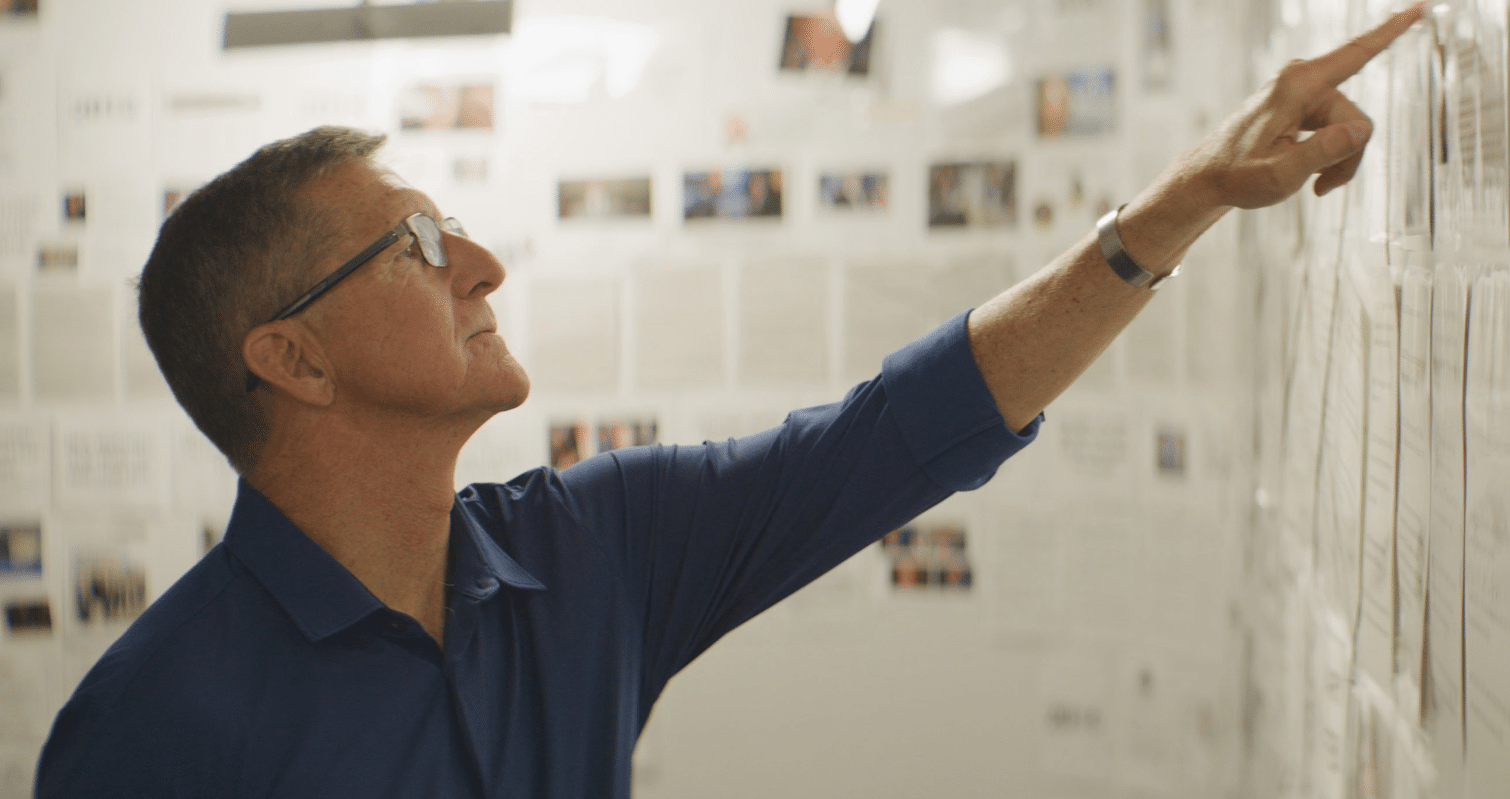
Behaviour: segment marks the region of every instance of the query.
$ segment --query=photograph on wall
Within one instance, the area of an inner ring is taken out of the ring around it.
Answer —
[[[851,42],[837,19],[830,15],[792,15],[787,18],[779,66],[782,71],[845,73],[856,76],[868,75],[875,32],[874,22],[859,41]]]
[[[408,87],[399,96],[400,126],[403,130],[494,130],[494,86],[491,82],[470,84],[424,84]]]
[[[489,159],[485,156],[477,156],[457,155],[453,161],[453,177],[457,183],[474,184],[486,183],[489,173]]]
[[[684,220],[780,218],[782,214],[782,171],[778,169],[730,169],[719,171],[687,172],[684,176]]]
[[[651,182],[649,177],[636,178],[564,180],[558,182],[558,216],[562,219],[591,219],[648,218],[651,214]]]
[[[653,419],[629,419],[601,421],[597,428],[598,452],[606,452],[616,449],[635,446],[644,446],[656,443],[657,437],[657,422]]]
[[[819,206],[825,210],[848,211],[885,211],[889,205],[889,176],[883,172],[850,171],[846,172],[825,172],[819,176]]]
[[[162,207],[163,219],[167,218],[190,193],[197,187],[180,184],[167,186],[163,192],[163,200]]]
[[[29,576],[39,576],[42,571],[42,542],[40,522],[34,521],[0,523],[0,577]]]
[[[38,13],[39,0],[0,0],[0,16],[35,17]]]
[[[47,598],[7,601],[4,607],[5,624],[11,634],[50,633],[52,629],[52,616],[49,602]]]
[[[76,245],[64,243],[50,243],[39,247],[37,255],[37,264],[39,273],[48,274],[77,272],[79,264],[79,251]]]
[[[1142,67],[1144,88],[1151,91],[1163,90],[1170,86],[1173,70],[1173,38],[1171,28],[1170,0],[1143,0],[1143,60]]]
[[[1179,476],[1184,474],[1186,462],[1186,438],[1184,432],[1178,429],[1164,428],[1157,431],[1157,457],[1156,462],[1159,473],[1171,476]]]
[[[886,534],[881,540],[881,549],[887,560],[891,585],[897,590],[969,590],[973,584],[973,570],[968,554],[966,533],[962,525],[945,522],[915,522]]]
[[[1113,130],[1115,123],[1115,74],[1106,67],[1045,76],[1037,81],[1037,128],[1040,136],[1046,138],[1069,136],[1105,134]]]
[[[1015,161],[934,164],[930,167],[929,182],[928,225],[933,228],[1015,226],[1017,221]]]
[[[86,220],[86,209],[85,196],[82,191],[72,191],[64,194],[62,202],[62,214],[65,222],[80,223]]]
[[[137,560],[118,550],[99,550],[74,553],[75,616],[80,623],[87,626],[101,625],[131,620],[139,616],[146,605],[146,590],[145,569]]]
[[[557,421],[550,424],[548,435],[550,465],[557,469],[564,469],[579,462],[592,454],[591,450],[590,425],[584,418],[579,420]]]

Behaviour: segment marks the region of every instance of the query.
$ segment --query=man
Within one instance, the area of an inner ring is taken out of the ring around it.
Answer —
[[[343,129],[322,129],[269,146],[192,197],[168,220],[141,280],[141,323],[176,396],[244,478],[225,540],[162,596],[102,658],[60,713],[39,765],[38,796],[391,796],[628,797],[632,746],[665,682],[720,636],[953,491],[977,487],[1036,433],[1040,412],[1107,347],[1200,234],[1232,207],[1261,207],[1291,196],[1314,174],[1319,195],[1350,180],[1372,127],[1336,87],[1422,15],[1418,5],[1329,55],[1289,65],[1270,85],[1133,201],[1036,275],[889,357],[879,378],[858,386],[839,404],[795,412],[774,431],[714,445],[620,449],[562,471],[535,469],[506,484],[451,489],[458,450],[483,421],[524,401],[529,381],[500,338],[484,297],[504,281],[503,267],[419,192],[369,158],[382,139]]]

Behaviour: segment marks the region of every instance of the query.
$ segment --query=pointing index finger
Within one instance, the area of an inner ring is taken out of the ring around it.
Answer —
[[[1356,73],[1374,57],[1384,50],[1399,36],[1425,15],[1428,3],[1423,1],[1391,16],[1385,22],[1331,52],[1319,57],[1313,61],[1321,78],[1329,86],[1335,87]]]

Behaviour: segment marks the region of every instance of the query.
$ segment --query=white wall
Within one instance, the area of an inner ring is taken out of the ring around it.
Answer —
[[[502,479],[546,460],[547,425],[560,418],[656,417],[662,441],[694,441],[757,430],[793,407],[830,400],[877,367],[883,352],[1011,284],[1091,229],[1095,198],[1122,203],[1242,98],[1255,30],[1247,10],[1218,0],[1172,0],[1171,84],[1146,88],[1143,1],[882,2],[874,75],[865,80],[776,72],[783,16],[821,6],[770,2],[548,0],[520,3],[513,39],[401,41],[220,53],[221,7],[196,1],[108,4],[94,0],[43,0],[38,18],[0,18],[0,515],[43,527],[42,575],[0,575],[0,600],[48,599],[54,626],[44,633],[1,630],[0,731],[0,795],[23,796],[51,715],[122,624],[84,625],[74,618],[75,553],[114,552],[143,567],[149,600],[201,555],[204,530],[225,523],[234,477],[171,401],[136,332],[129,280],[150,251],[166,188],[197,186],[268,141],[324,123],[355,124],[393,134],[384,157],[509,262],[510,281],[494,298],[506,336],[538,381],[529,404],[487,425],[464,455],[459,482]],[[1240,795],[1245,616],[1241,575],[1254,479],[1254,273],[1241,270],[1236,221],[1224,221],[1190,253],[1185,271],[1050,414],[1042,438],[982,490],[949,500],[928,518],[965,526],[975,581],[969,592],[897,591],[880,548],[869,550],[722,642],[672,683],[642,742],[635,786],[640,796],[1184,796]],[[928,164],[959,159],[1010,159],[1016,162],[1019,224],[1003,229],[930,232],[925,222]],[[680,217],[682,171],[770,164],[786,170],[786,212],[779,224],[684,223]],[[1116,70],[1115,128],[1103,135],[1043,141],[1034,131],[1033,81],[1047,72],[1102,67]],[[550,25],[566,18],[584,38],[653,34],[655,47],[633,92],[615,100],[598,84],[586,102],[555,104],[528,99],[554,78],[604,59],[601,49],[550,50]],[[402,88],[430,79],[498,81],[496,131],[399,131],[395,101]],[[945,107],[929,96],[937,31],[962,30],[1009,56],[1011,80],[979,100]],[[650,174],[656,210],[648,222],[593,223],[555,219],[557,178]],[[817,172],[858,166],[890,172],[892,207],[868,218],[841,218],[817,208]],[[666,342],[705,342],[688,350],[704,367],[667,380]],[[37,250],[77,245],[78,269],[39,273]],[[1183,436],[1183,472],[1158,469],[1159,433]],[[487,180],[469,183],[452,176],[455,157],[487,158]],[[62,220],[62,194],[82,188],[89,206],[83,224]],[[663,310],[673,289],[698,303],[699,312],[670,316]],[[1053,225],[1033,224],[1037,203],[1053,204]],[[1075,207],[1068,194],[1077,173],[1087,198]],[[744,142],[729,141],[731,117],[749,130]],[[642,27],[582,26],[596,16]]]

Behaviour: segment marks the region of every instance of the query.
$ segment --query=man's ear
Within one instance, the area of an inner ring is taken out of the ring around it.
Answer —
[[[262,324],[252,329],[243,340],[242,354],[248,369],[264,382],[308,405],[327,406],[334,400],[334,385],[322,350],[306,328],[294,321],[280,320]]]

